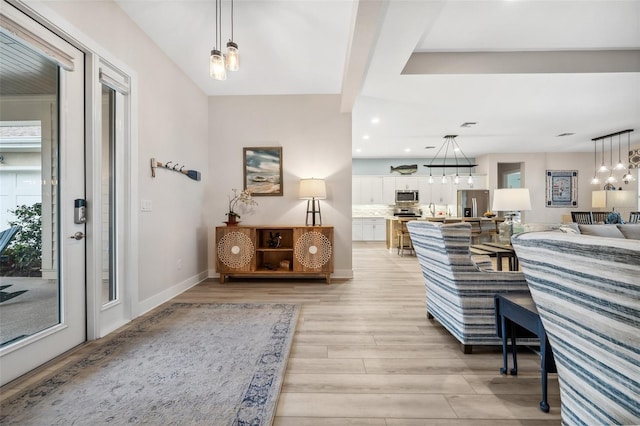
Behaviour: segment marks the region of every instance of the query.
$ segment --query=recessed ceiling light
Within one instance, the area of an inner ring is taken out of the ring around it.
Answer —
[[[465,122],[461,124],[460,127],[464,127],[466,128],[471,127],[479,123],[475,122]]]
[[[362,149],[358,148],[356,150],[357,154],[358,153],[362,152]]]
[[[411,152],[411,148],[406,148],[405,147],[404,152]]]
[[[371,119],[371,123],[374,124],[378,124],[380,121],[379,117],[374,117]]]
[[[362,137],[362,139],[367,140],[371,139],[369,138],[371,137],[367,134],[364,134]]]
[[[558,137],[562,137],[574,135],[576,133],[569,132],[565,132],[567,133],[562,133],[556,136]]]

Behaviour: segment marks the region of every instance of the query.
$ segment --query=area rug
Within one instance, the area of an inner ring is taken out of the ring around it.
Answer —
[[[204,304],[178,303],[135,321],[130,327],[112,336],[96,350],[21,394],[4,402],[0,408],[0,424],[40,425],[103,424],[145,424],[268,425],[272,422],[300,307],[290,304]]]

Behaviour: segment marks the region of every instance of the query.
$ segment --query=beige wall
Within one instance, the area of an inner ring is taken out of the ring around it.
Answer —
[[[336,95],[307,95],[303,96],[253,96],[209,97],[209,104],[209,163],[213,173],[207,177],[208,190],[207,219],[212,231],[209,241],[209,267],[212,275],[215,268],[215,240],[213,236],[213,227],[222,225],[227,211],[227,197],[234,188],[243,189],[243,147],[270,146],[281,146],[283,150],[283,196],[269,196],[255,197],[259,204],[253,214],[243,214],[241,219],[244,224],[259,225],[303,225],[305,220],[306,202],[297,198],[299,179],[313,177],[326,179],[328,199],[321,202],[323,224],[334,226],[335,253],[334,264],[336,277],[352,276],[351,249],[351,114],[340,113],[340,97]]]
[[[138,75],[133,87],[137,92],[138,135],[138,165],[139,200],[152,200],[153,212],[140,212],[138,229],[139,241],[139,264],[138,301],[138,311],[143,311],[155,306],[182,289],[207,275],[207,228],[205,222],[208,215],[204,208],[206,180],[210,179],[207,155],[209,147],[208,142],[207,97],[128,17],[114,2],[47,1],[41,6],[53,10],[47,17],[77,38],[100,52],[116,64],[123,64]],[[149,165],[151,156],[162,162],[174,161],[201,172],[206,179],[198,183],[172,171],[158,170],[155,179],[151,178]]]
[[[591,184],[594,171],[593,153],[537,153],[515,154],[488,154],[477,158],[479,173],[487,173],[489,188],[497,188],[498,179],[497,164],[502,163],[522,162],[524,167],[521,171],[522,186],[530,189],[532,210],[523,214],[524,223],[560,223],[563,215],[570,215],[571,211],[587,211],[594,210],[591,206],[591,191],[602,189],[602,185],[596,186]],[[574,208],[550,208],[545,206],[546,176],[546,170],[578,170],[578,206]],[[638,192],[638,181],[633,181],[628,184],[618,183],[623,189]],[[629,218],[628,212],[633,209],[620,209],[623,219]]]

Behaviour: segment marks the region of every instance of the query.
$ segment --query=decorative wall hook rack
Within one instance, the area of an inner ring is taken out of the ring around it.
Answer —
[[[178,172],[185,175],[191,179],[198,181],[202,180],[201,179],[201,172],[194,170],[185,170],[185,166],[178,163],[172,164],[174,162],[170,161],[164,164],[158,161],[157,162],[155,158],[151,158],[150,164],[152,177],[155,177],[155,168],[163,168]]]

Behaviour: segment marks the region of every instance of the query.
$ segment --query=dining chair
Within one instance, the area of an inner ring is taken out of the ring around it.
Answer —
[[[634,211],[630,212],[630,215],[628,223],[634,223],[632,224],[639,223],[640,221],[640,211],[638,211],[632,212]]]
[[[592,224],[593,222],[592,212],[584,212],[572,211],[571,214],[573,222],[580,224]]]
[[[607,223],[607,219],[609,215],[612,212],[591,212],[592,216],[592,220],[594,224],[601,223]]]

